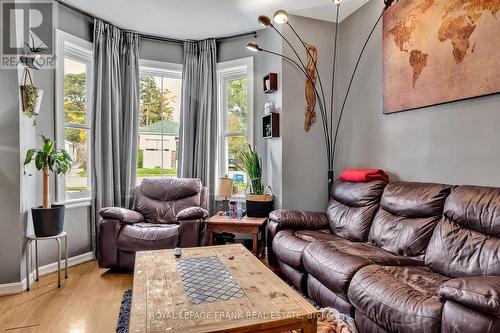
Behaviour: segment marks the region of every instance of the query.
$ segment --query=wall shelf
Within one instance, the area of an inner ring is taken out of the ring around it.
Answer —
[[[278,87],[277,73],[270,73],[264,77],[263,80],[263,89],[265,94],[273,93],[277,91],[278,89],[277,85]]]
[[[274,138],[280,136],[279,129],[279,113],[274,112],[267,115],[263,116],[262,123],[262,135],[264,139]]]

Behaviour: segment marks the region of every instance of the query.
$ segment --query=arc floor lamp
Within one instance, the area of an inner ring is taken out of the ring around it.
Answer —
[[[319,87],[314,83],[314,92],[316,96],[320,117],[324,140],[326,155],[326,159],[328,166],[328,186],[329,192],[334,179],[334,159],[339,129],[351,88],[354,79],[361,59],[368,43],[384,13],[388,8],[399,0],[384,0],[384,7],[378,18],[368,34],[357,59],[348,83],[346,92],[341,103],[337,104],[334,100],[334,92],[335,86],[338,37],[339,24],[338,21],[342,0],[333,0],[336,9],[335,29],[334,36],[332,81],[330,99],[330,104],[327,106],[323,84],[317,66],[315,66],[315,73]],[[271,20],[268,16],[262,15],[258,19],[259,24],[264,27],[270,27],[275,31],[292,50],[294,57],[289,57],[279,53],[259,47],[257,43],[248,43],[247,48],[252,51],[268,53],[282,58],[296,66],[304,75],[307,80],[312,79],[308,72],[307,67],[296,49],[282,33],[276,28]],[[286,24],[298,39],[304,48],[307,55],[312,57],[308,44],[305,42],[291,24],[287,12],[283,10],[277,10],[272,17],[275,24]]]

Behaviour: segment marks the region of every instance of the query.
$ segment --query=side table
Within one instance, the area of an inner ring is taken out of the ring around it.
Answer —
[[[207,227],[208,241],[208,245],[211,246],[213,242],[213,234],[218,232],[241,233],[251,233],[253,241],[252,253],[257,256],[258,250],[258,239],[259,229],[265,225],[267,221],[267,218],[260,218],[244,217],[239,219],[223,216],[215,215],[204,221]]]
[[[35,235],[28,235],[27,238],[25,251],[26,253],[26,279],[27,291],[29,291],[29,277],[31,268],[30,255],[30,245],[33,240],[35,243],[35,253],[36,275],[36,281],[40,280],[39,279],[39,272],[38,249],[38,241],[43,240],[48,240],[55,239],[58,244],[58,289],[61,285],[61,278],[60,274],[61,268],[61,238],[64,238],[65,264],[65,278],[67,278],[68,260],[68,245],[67,234],[64,230],[63,232],[59,234],[54,236],[44,237],[38,237]]]

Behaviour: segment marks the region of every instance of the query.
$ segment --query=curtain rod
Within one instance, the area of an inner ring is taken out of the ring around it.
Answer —
[[[146,34],[132,30],[126,29],[121,29],[124,31],[138,34],[141,38],[150,40],[166,42],[170,43],[181,44],[185,42],[196,42],[196,40],[182,39],[173,38],[161,36],[150,34]],[[67,3],[62,0],[56,0],[57,3],[62,5],[71,10],[83,16],[89,20],[93,22],[95,18],[109,24],[113,24],[112,23],[89,13],[77,7]],[[249,36],[257,37],[257,31],[250,31],[252,32],[242,33],[216,38],[214,38],[217,42]]]

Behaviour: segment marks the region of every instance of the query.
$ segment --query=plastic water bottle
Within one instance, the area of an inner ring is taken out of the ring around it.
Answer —
[[[243,215],[243,211],[242,204],[239,200],[237,203],[237,218],[240,219],[241,219]]]

